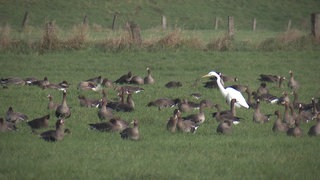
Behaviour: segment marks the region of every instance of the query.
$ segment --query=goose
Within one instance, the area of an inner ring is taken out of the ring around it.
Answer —
[[[133,76],[130,81],[131,84],[143,85],[144,83],[144,78],[143,78],[139,76]]]
[[[275,104],[279,102],[280,102],[279,99],[279,97],[277,97],[271,94],[263,94],[259,96],[258,94],[257,96],[257,92],[253,91],[255,92],[252,92],[253,97],[254,95],[254,99],[258,100],[256,99],[262,100],[268,103]]]
[[[288,104],[292,104],[289,102],[291,102],[288,94],[285,90],[282,94],[283,95],[279,98],[277,103],[280,104],[282,104],[284,102],[288,102]]]
[[[164,85],[166,86],[164,87],[169,88],[178,88],[182,86],[182,83],[179,81],[170,81]]]
[[[20,112],[16,112],[12,109],[14,108],[10,106],[7,111],[6,114],[6,121],[12,122],[13,123],[17,123],[21,121],[24,121],[28,119],[28,116],[25,114]]]
[[[68,82],[65,80],[63,80],[63,81],[57,84],[55,84],[51,83],[45,86],[43,86],[43,89],[47,88],[50,89],[55,89],[63,91],[63,90],[67,90],[69,86]]]
[[[130,83],[131,80],[133,76],[131,71],[127,72],[129,73],[123,75],[120,77],[115,81],[113,82],[119,84]]]
[[[185,120],[190,120],[194,122],[198,125],[202,124],[202,122],[203,124],[205,120],[205,116],[204,109],[206,105],[203,101],[200,105],[199,112],[196,114],[191,114],[185,117],[182,118]]]
[[[140,139],[139,126],[138,120],[136,119],[135,119],[130,123],[133,124],[133,127],[129,127],[123,130],[120,134],[121,138],[124,139],[128,139],[136,141]]]
[[[128,86],[119,86],[115,87],[115,90],[119,92],[124,91],[128,92],[129,93],[139,93],[145,90],[144,89],[144,88],[139,87],[135,86],[131,86],[127,85]]]
[[[26,123],[33,129],[47,128],[49,124],[50,114],[48,114],[41,117],[37,118],[36,118]]]
[[[45,87],[46,89],[46,86],[50,84],[50,83],[47,77],[46,76],[42,79],[44,80],[40,80],[34,81],[29,85],[34,85],[44,89]]]
[[[100,100],[96,99],[90,99],[86,97],[83,95],[79,95],[78,98],[79,102],[81,107],[87,107],[89,108],[94,107],[98,107],[100,103]]]
[[[238,91],[242,92],[246,92],[247,90],[248,88],[249,90],[249,86],[245,85],[235,84],[227,87],[230,87]]]
[[[203,96],[199,93],[191,93],[190,96],[196,99],[199,99]]]
[[[187,99],[183,99],[178,105],[179,110],[183,112],[188,112],[195,109],[199,109],[199,105],[198,104],[193,102],[189,102]]]
[[[223,122],[225,120],[231,121],[232,123],[236,125],[239,124],[241,118],[236,116],[236,112],[235,105],[236,100],[234,99],[231,100],[230,108],[229,110],[221,111],[219,104],[216,104],[215,106],[217,110],[217,112],[215,113],[213,113],[213,117],[217,119],[215,120],[218,122]]]
[[[101,132],[121,132],[125,129],[129,127],[129,123],[124,120],[122,120],[118,117],[114,117],[116,118],[111,118],[109,121],[105,122],[93,123],[89,124],[90,128]]]
[[[245,91],[246,94],[247,92],[247,102],[250,108],[256,108],[257,105],[256,102],[253,102],[252,97],[252,93],[250,89],[248,87]]]
[[[293,73],[293,71],[291,70],[289,71],[290,77],[290,78],[288,82],[288,87],[292,89],[292,90],[296,90],[299,89],[300,86],[298,81],[296,80],[295,79]]]
[[[246,101],[245,99],[240,92],[230,87],[224,88],[224,87],[221,83],[221,77],[214,71],[212,71],[202,77],[213,77],[213,76],[217,78],[216,82],[217,82],[219,89],[221,93],[226,100],[226,101],[230,106],[230,103],[232,99],[236,99],[236,101],[235,106],[239,108],[240,107],[249,108],[249,106]]]
[[[294,126],[292,126],[292,127],[288,129],[287,134],[288,136],[299,137],[303,136],[303,132],[301,128],[300,129],[300,125],[298,121],[295,121]]]
[[[157,99],[148,103],[147,106],[149,107],[154,106],[158,107],[159,111],[163,109],[164,108],[170,107],[170,108],[175,106],[180,103],[181,100],[178,98],[174,99],[166,98],[161,98]]]
[[[11,122],[6,121],[4,118],[0,117],[0,132],[2,132],[15,131],[17,129],[15,124]]]
[[[175,109],[173,113],[173,117],[172,115],[169,120],[167,122],[167,130],[172,133],[175,133],[177,131],[177,127],[178,117],[180,114],[179,109]]]
[[[290,112],[290,107],[288,102],[285,102],[283,103],[285,108],[284,113],[283,119],[284,121],[285,122],[290,126],[294,124],[294,118]]]
[[[107,101],[106,99],[102,99],[101,102],[101,106],[99,110],[98,111],[98,116],[100,120],[110,119],[113,118],[113,113],[111,108],[107,108]]]
[[[237,77],[233,77],[225,75],[221,73],[220,76],[223,82],[229,82],[229,81],[233,82],[237,82],[238,80],[238,78]]]
[[[63,95],[61,104],[58,106],[55,112],[55,114],[57,118],[69,118],[71,115],[70,107],[67,104],[67,98],[66,100],[67,95],[67,91],[63,91]]]
[[[52,110],[56,111],[56,110],[59,105],[60,104],[58,104],[53,101],[53,96],[50,94],[48,94],[47,97],[49,100],[47,107],[48,110]]]
[[[302,104],[299,104],[299,112],[298,116],[299,122],[304,122],[308,123],[309,122],[315,118],[315,115],[310,111],[308,111],[304,110]]]
[[[262,113],[260,109],[260,101],[261,100],[257,99],[257,105],[254,111],[253,116],[253,122],[258,123],[265,123],[269,122],[271,114],[267,114],[267,115]]]
[[[272,130],[274,132],[287,132],[289,128],[288,124],[283,122],[282,116],[279,110],[277,110],[273,113],[276,115],[276,119],[273,125]]]
[[[151,70],[148,66],[147,68],[147,75],[144,79],[144,84],[154,84],[155,82],[155,81],[151,74]]]
[[[19,77],[10,77],[8,78],[1,78],[0,80],[0,84],[3,85],[12,85],[10,84],[17,85],[25,85],[26,83],[27,82],[23,79]]]
[[[263,74],[258,75],[261,77],[257,80],[264,82],[278,82],[280,78],[281,77],[277,75]]]
[[[316,124],[310,127],[308,133],[309,136],[319,136],[320,134],[320,113],[318,113],[316,119]]]
[[[88,90],[97,91],[103,90],[102,89],[101,85],[97,84],[93,82],[87,81],[81,81],[78,85],[77,89],[79,90],[90,91]]]
[[[177,130],[181,131],[179,132],[190,133],[195,133],[197,129],[199,126],[194,122],[190,120],[183,120],[181,116],[181,113],[178,113],[177,116],[178,120],[177,118]]]
[[[92,82],[96,84],[102,83],[103,80],[101,75],[99,76],[98,76],[85,80],[87,82]]]
[[[60,119],[56,121],[56,129],[54,130],[50,130],[43,132],[40,134],[40,138],[46,141],[51,142],[59,141],[63,140],[64,136],[64,131],[65,133],[64,126],[64,120],[62,119]]]
[[[258,96],[264,95],[265,94],[269,94],[269,89],[267,88],[267,84],[264,82],[263,81],[260,85],[260,87],[256,90],[258,91],[256,91]]]
[[[228,120],[222,120],[224,121],[220,122],[216,130],[218,134],[224,134],[228,135],[226,134],[231,134],[232,132],[232,123],[233,125],[232,121]]]
[[[134,109],[134,102],[132,98],[132,94],[130,93],[128,93],[124,91],[123,92],[119,94],[121,99],[121,102],[116,105],[115,108],[116,111],[129,112],[133,111]],[[127,94],[127,98],[125,103],[124,98],[125,100],[124,95]]]

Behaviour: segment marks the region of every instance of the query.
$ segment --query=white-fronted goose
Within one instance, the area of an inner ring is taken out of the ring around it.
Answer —
[[[231,134],[232,132],[232,123],[233,125],[232,121],[228,120],[222,120],[224,121],[220,122],[216,130],[218,132],[216,133],[223,134]]]
[[[17,123],[21,121],[27,120],[28,118],[29,117],[25,114],[20,112],[14,112],[12,107],[10,106],[7,111],[6,114],[6,120],[13,123]]]
[[[47,98],[49,99],[48,106],[47,104],[47,109],[56,111],[57,108],[60,104],[54,102],[53,100],[53,96],[50,94],[48,94]]]
[[[205,116],[204,109],[206,105],[203,101],[200,105],[199,112],[196,114],[191,114],[185,117],[182,118],[185,120],[190,120],[194,122],[198,125],[202,124],[205,120]]]
[[[133,127],[129,127],[123,130],[120,134],[122,139],[126,139],[135,140],[135,141],[140,139],[139,126],[138,120],[136,119],[135,118],[133,122],[131,122],[133,125]]]
[[[40,134],[40,137],[46,141],[53,142],[62,140],[64,137],[65,130],[64,129],[64,120],[62,119],[60,119],[56,121],[56,129],[54,130],[49,130],[44,132]]]
[[[279,110],[277,110],[273,113],[276,115],[276,119],[273,125],[272,130],[274,132],[287,132],[289,128],[288,124],[284,122],[283,121],[282,116]]]
[[[159,107],[157,108],[160,110],[164,108],[170,107],[170,108],[175,106],[180,103],[181,100],[177,98],[176,99],[164,98],[160,98],[158,99],[157,99],[148,103],[147,105],[148,107],[153,106]]]
[[[260,96],[264,94],[269,94],[269,89],[267,88],[267,84],[264,82],[262,82],[256,92],[257,92],[257,95]]]
[[[10,84],[15,85],[25,85],[26,83],[27,82],[23,79],[19,77],[10,77],[8,78],[1,78],[0,80],[0,84],[3,85],[12,85]]]
[[[178,105],[179,110],[182,112],[188,112],[192,110],[200,108],[199,107],[199,105],[198,104],[193,102],[189,102],[187,99],[183,99]]]
[[[67,104],[67,98],[66,100],[67,95],[67,91],[63,91],[63,95],[61,104],[58,106],[55,112],[55,114],[57,118],[69,118],[71,116],[71,112],[70,108]]]
[[[55,84],[51,83],[45,86],[43,86],[43,89],[48,88],[48,89],[52,89],[61,90],[59,91],[67,90],[69,86],[68,82],[64,80],[63,81],[57,84]]]
[[[288,82],[288,87],[292,89],[293,90],[298,90],[300,86],[298,81],[296,80],[295,79],[293,73],[293,72],[291,69],[289,72],[290,76],[290,78]]]
[[[177,116],[178,119],[177,124],[177,128],[180,132],[191,133],[195,133],[197,129],[199,126],[194,122],[190,120],[183,120],[181,116],[181,113],[178,113]]]
[[[297,117],[299,122],[304,122],[308,123],[309,122],[315,118],[315,115],[310,111],[303,110],[303,107],[300,103],[299,108],[299,112],[298,117]]]
[[[280,78],[280,76],[278,75],[262,74],[258,75],[261,77],[257,80],[259,80],[263,82],[278,82]]]
[[[48,114],[39,118],[36,118],[26,123],[33,129],[47,128],[49,124],[50,114]]]
[[[256,102],[253,102],[252,95],[252,93],[250,89],[248,87],[245,91],[246,94],[247,92],[247,102],[250,108],[256,108],[257,105]]]
[[[230,82],[228,81],[233,82],[237,82],[238,80],[238,78],[236,77],[227,76],[227,75],[220,73],[220,76],[224,83],[225,82]]]
[[[144,89],[140,87],[136,86],[132,86],[126,85],[128,86],[119,86],[115,87],[115,90],[119,92],[125,91],[129,93],[138,93],[144,91]]]
[[[267,94],[257,95],[257,92],[253,91],[255,92],[252,92],[252,94],[256,100],[258,99],[264,101],[268,103],[275,104],[279,102],[279,97],[277,97],[271,94]]]
[[[267,114],[267,115],[262,113],[260,109],[260,101],[258,98],[256,102],[257,104],[257,105],[254,111],[253,116],[253,122],[258,123],[265,123],[269,122],[269,121],[271,114]]]
[[[113,118],[113,112],[111,108],[107,108],[107,99],[102,99],[100,103],[101,103],[100,109],[98,111],[98,116],[100,120],[110,119]]]
[[[118,94],[120,97],[120,102],[115,104],[115,107],[113,109],[117,111],[128,112],[130,112],[134,110],[134,103],[132,98],[132,94],[131,93],[127,93],[127,92],[123,90],[122,92]],[[126,100],[125,102],[125,94],[128,94]],[[107,106],[111,108],[113,107]]]
[[[130,83],[132,84],[143,85],[144,83],[144,78],[143,78],[139,76],[133,76],[131,79]]]
[[[3,119],[5,118],[0,117],[0,132],[2,132],[15,131],[17,129],[14,123],[10,122],[8,122],[5,120]]]
[[[79,102],[81,107],[87,107],[89,108],[94,107],[98,107],[100,103],[100,100],[96,99],[90,99],[86,97],[83,95],[79,95],[78,98]]]
[[[191,93],[190,96],[196,99],[200,99],[202,97],[201,93]]]
[[[32,85],[39,86],[39,87],[44,89],[46,86],[50,84],[50,83],[47,77],[44,77],[43,80],[40,80],[34,81],[29,85]]]
[[[303,136],[303,132],[301,128],[300,129],[300,125],[298,121],[295,121],[294,126],[288,129],[287,134],[288,136],[299,137]]]
[[[290,107],[288,103],[286,102],[283,103],[285,108],[284,113],[283,119],[285,123],[286,123],[290,126],[294,124],[294,118],[290,112]]]
[[[123,75],[115,81],[113,82],[115,83],[122,84],[126,83],[130,83],[133,76],[132,72],[130,70],[128,73]]]
[[[154,84],[155,82],[155,81],[151,74],[151,70],[148,66],[147,68],[147,75],[144,79],[144,84]]]
[[[308,130],[308,135],[311,136],[319,136],[320,134],[320,113],[318,113],[316,119],[316,124],[310,127],[309,132]]]
[[[179,81],[170,81],[164,85],[166,86],[164,87],[171,88],[177,88],[182,86],[182,83]]]
[[[90,128],[93,129],[103,132],[121,132],[125,129],[129,127],[129,123],[117,117],[113,118],[112,117],[109,121],[105,122],[95,123],[89,124]]]
[[[217,123],[218,122],[222,122],[226,120],[230,121],[231,122],[235,125],[240,123],[240,119],[242,118],[236,116],[236,112],[235,105],[234,105],[236,101],[237,100],[233,99],[231,101],[230,108],[229,110],[221,111],[219,104],[216,104],[215,106],[217,110],[217,112],[213,113],[213,117],[216,118]]]
[[[173,117],[172,115],[169,120],[167,122],[167,130],[172,133],[175,133],[177,129],[178,116],[180,112],[179,113],[179,109],[175,109],[173,113]]]

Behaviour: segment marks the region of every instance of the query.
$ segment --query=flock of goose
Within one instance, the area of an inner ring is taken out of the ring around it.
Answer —
[[[299,137],[304,134],[299,125],[305,122],[316,121],[316,124],[310,127],[307,135],[316,136],[320,135],[320,104],[313,97],[311,103],[303,103],[298,101],[298,90],[300,86],[298,81],[294,78],[292,70],[289,72],[290,76],[287,86],[291,89],[294,97],[293,101],[290,100],[288,93],[284,92],[282,96],[278,97],[270,94],[266,84],[277,83],[277,87],[282,88],[285,78],[277,75],[271,75],[261,74],[259,79],[261,82],[260,87],[254,92],[247,86],[237,84],[224,88],[224,82],[231,81],[237,81],[237,78],[230,77],[214,71],[212,71],[202,77],[210,77],[209,81],[205,83],[204,87],[214,88],[218,88],[231,109],[221,110],[220,104],[213,104],[212,101],[204,99],[197,103],[184,99],[159,98],[149,102],[146,107],[157,106],[160,112],[164,108],[174,108],[173,112],[166,124],[167,130],[172,133],[178,132],[193,133],[206,121],[204,108],[216,108],[216,112],[212,113],[213,118],[219,123],[215,132],[222,134],[231,134],[234,125],[240,123],[243,118],[237,116],[236,112],[236,108],[254,109],[252,119],[254,123],[269,123],[272,115],[276,116],[273,126],[273,132],[283,132],[290,136]],[[100,76],[83,81],[78,84],[77,89],[83,91],[94,91],[101,92],[102,96],[101,99],[92,99],[88,98],[83,95],[78,96],[80,106],[90,108],[94,107],[98,108],[97,113],[100,122],[87,125],[92,129],[103,132],[115,132],[119,133],[122,139],[140,140],[139,123],[136,118],[130,123],[114,115],[114,111],[132,112],[135,108],[135,104],[132,97],[133,93],[138,93],[144,90],[140,85],[147,84],[154,84],[155,81],[151,74],[150,68],[146,68],[148,73],[146,77],[134,76],[131,71],[121,76],[114,82]],[[43,89],[56,89],[62,91],[62,99],[61,103],[54,103],[52,95],[48,94],[48,109],[55,112],[57,120],[55,129],[45,131],[41,133],[37,133],[39,137],[47,141],[58,141],[63,139],[65,134],[70,133],[69,129],[64,127],[65,120],[71,116],[71,110],[67,103],[67,93],[69,86],[67,80],[57,84],[51,84],[46,76],[42,81],[36,78],[26,78],[10,77],[1,79],[1,84],[3,88],[7,88],[11,85],[29,85],[38,86]],[[50,114],[30,120],[24,113],[14,111],[12,105],[7,110],[5,118],[0,117],[0,132],[15,131],[18,123],[24,120],[34,133],[39,129],[48,128],[49,124]],[[283,106],[284,111],[277,110],[272,114],[264,114],[260,107],[261,102],[266,102]],[[108,99],[106,89],[111,87],[118,92],[119,101],[112,101]],[[178,88],[182,86],[182,83],[178,81],[170,81],[164,85],[168,88]],[[200,99],[202,94],[199,93],[192,93],[191,96]],[[196,110],[199,112],[185,116],[182,113],[192,111]],[[247,94],[247,99],[241,94],[243,93]]]

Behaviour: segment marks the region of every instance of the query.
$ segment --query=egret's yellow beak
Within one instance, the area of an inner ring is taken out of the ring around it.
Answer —
[[[211,75],[207,74],[203,76],[202,77],[202,78],[209,77],[211,77]]]

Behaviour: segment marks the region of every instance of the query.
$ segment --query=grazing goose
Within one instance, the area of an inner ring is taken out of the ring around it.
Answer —
[[[54,130],[49,130],[44,132],[40,134],[40,137],[46,141],[53,142],[63,140],[65,131],[64,128],[64,120],[62,119],[60,119],[56,121],[56,129]]]
[[[303,136],[303,132],[301,128],[300,129],[300,125],[298,121],[295,121],[294,126],[288,129],[287,134],[288,136],[299,137]]]
[[[117,104],[116,105],[114,109],[117,111],[128,112],[130,112],[134,110],[134,102],[132,98],[132,94],[124,91],[124,90],[119,94],[121,101],[121,102]],[[127,94],[127,97],[126,102],[124,101],[125,97],[124,98],[125,94]]]
[[[185,120],[190,120],[194,122],[198,125],[201,125],[205,120],[205,116],[204,109],[206,105],[203,101],[200,105],[199,112],[196,114],[191,114],[185,117],[182,118]]]
[[[180,116],[180,112],[179,109],[175,109],[173,113],[173,117],[172,115],[169,120],[167,122],[167,130],[172,133],[175,133],[177,129],[178,116]]]
[[[144,91],[144,89],[140,87],[134,86],[119,86],[115,87],[115,90],[119,92],[124,91],[128,92],[129,93],[138,93]]]
[[[92,82],[96,84],[98,84],[102,83],[103,79],[102,80],[102,76],[96,76],[98,77],[94,77],[86,80],[86,82]]]
[[[283,103],[285,108],[284,113],[283,119],[285,123],[286,123],[290,126],[292,126],[294,123],[294,118],[292,114],[290,112],[290,106],[288,102],[285,102]]]
[[[237,124],[239,124],[241,118],[236,116],[236,112],[235,105],[236,100],[234,99],[231,100],[230,108],[229,110],[221,111],[220,107],[217,103],[215,106],[217,110],[217,112],[215,113],[213,113],[213,117],[216,118],[217,122],[222,122],[226,120],[230,121],[231,122],[236,125]]]
[[[164,87],[171,88],[178,88],[182,86],[182,83],[178,81],[170,81],[164,85],[166,86]]]
[[[183,120],[181,116],[181,113],[178,113],[177,119],[178,118],[177,124],[177,128],[180,132],[191,133],[189,132],[194,133],[195,133],[197,129],[199,126],[194,122],[190,120]]]
[[[54,103],[53,98],[54,97],[50,94],[48,94],[47,98],[49,99],[48,106],[47,104],[47,109],[56,111],[56,110],[59,105],[60,104]]]
[[[260,80],[262,82],[269,82],[274,83],[278,82],[278,87],[281,88],[282,88],[282,84],[285,79],[286,78],[278,75],[272,75],[260,74],[260,78],[257,80]]]
[[[144,78],[143,78],[139,76],[133,76],[130,81],[131,84],[143,85],[144,83]]]
[[[89,108],[94,107],[98,107],[100,103],[100,100],[96,99],[90,99],[86,97],[83,95],[79,95],[78,98],[79,102],[81,107],[87,107]]]
[[[261,112],[260,107],[260,101],[261,100],[257,99],[257,106],[254,111],[253,116],[253,122],[258,123],[265,123],[269,122],[269,121],[271,114],[266,115]]]
[[[252,92],[253,97],[254,95],[254,99],[258,100],[256,99],[262,100],[268,103],[275,104],[279,102],[279,98],[271,94],[263,94],[259,96],[258,94],[257,96],[257,92]]]
[[[287,92],[285,92],[287,91],[283,92],[281,97],[279,99],[277,103],[279,104],[283,104],[283,102],[288,102],[288,104],[292,104],[289,102],[291,102],[289,96]]]
[[[47,87],[50,83],[47,77],[43,77],[45,78],[42,80],[38,80],[34,81],[29,85],[34,85],[44,89],[45,87],[46,89],[46,85]]]
[[[222,120],[224,121],[220,122],[216,130],[218,132],[216,133],[222,134],[227,134],[225,135],[230,134],[232,133],[232,123],[233,125],[232,121],[228,120]]]
[[[263,81],[260,85],[260,87],[256,90],[258,91],[256,91],[258,96],[264,95],[265,94],[269,94],[269,89],[267,88],[267,84],[264,82]]]
[[[246,92],[248,97],[247,98],[247,102],[250,108],[256,108],[257,105],[256,102],[253,102],[252,95],[252,93],[250,89],[248,87],[245,91],[245,94]]]
[[[249,108],[249,106],[246,101],[244,97],[242,96],[241,92],[238,91],[234,89],[229,87],[225,88],[224,87],[221,82],[221,77],[216,72],[212,71],[202,77],[213,77],[213,76],[217,78],[216,82],[217,82],[219,89],[221,93],[226,100],[226,101],[230,106],[230,103],[232,99],[236,99],[236,101],[235,106],[239,108],[240,107]]]
[[[302,105],[300,103],[299,108],[299,113],[297,119],[298,117],[299,122],[305,122],[307,123],[315,118],[315,115],[310,111],[308,111],[304,110]]]
[[[53,84],[51,83],[45,86],[43,86],[43,89],[47,88],[50,89],[55,89],[63,91],[63,90],[67,90],[69,86],[68,82],[64,80],[64,81],[61,82],[57,84]]]
[[[4,118],[0,117],[0,132],[2,132],[15,131],[17,129],[14,123],[5,121]]]
[[[110,119],[113,118],[113,112],[111,108],[107,108],[107,101],[106,99],[102,99],[101,101],[101,105],[99,110],[98,111],[98,116],[100,120]]]
[[[203,96],[199,93],[191,93],[190,96],[196,99],[199,99]]]
[[[309,132],[308,130],[308,135],[311,136],[319,136],[320,134],[320,113],[318,113],[316,119],[316,124],[310,127]]]
[[[193,102],[189,102],[187,99],[183,99],[178,105],[179,110],[182,112],[188,112],[195,109],[199,109],[199,105],[198,104]]]
[[[10,84],[17,85],[25,85],[26,83],[27,82],[23,79],[18,77],[10,77],[8,78],[1,78],[0,80],[0,84],[3,85],[12,85]]]
[[[121,132],[125,129],[129,127],[129,123],[125,121],[120,119],[121,118],[115,117],[117,118],[112,118],[108,121],[106,122],[102,122],[93,124],[89,124],[90,128],[93,129],[103,132]]]
[[[55,114],[57,118],[69,118],[71,116],[71,112],[70,108],[67,104],[67,98],[66,100],[67,95],[67,91],[63,91],[63,95],[61,104],[58,106],[55,112]]]
[[[133,125],[133,127],[129,127],[123,130],[120,134],[122,139],[126,139],[135,140],[135,141],[140,139],[139,126],[138,120],[136,119],[132,122],[131,122]]]
[[[155,81],[151,74],[151,70],[148,66],[147,68],[147,75],[144,79],[144,84],[154,84],[155,82]]]
[[[292,89],[293,90],[298,90],[300,86],[298,81],[296,81],[294,77],[293,72],[292,70],[289,71],[290,77],[290,78],[288,82],[288,87]]]
[[[49,124],[50,114],[48,114],[39,118],[34,119],[26,123],[33,129],[47,128]]]
[[[6,114],[6,121],[12,122],[13,123],[17,123],[21,121],[27,120],[28,118],[28,116],[27,115],[20,112],[14,112],[12,107],[10,106],[7,111]]]
[[[113,86],[113,82],[106,78],[102,78],[102,76],[99,76],[95,77],[88,79],[85,81],[83,82],[91,82],[91,84],[95,84],[96,85],[101,84],[101,86],[106,87],[111,87]]]
[[[276,119],[273,125],[272,130],[274,132],[287,132],[289,128],[288,124],[283,122],[283,120],[281,114],[279,110],[277,110],[273,113],[276,115]]]
[[[157,99],[148,103],[147,105],[148,107],[153,106],[159,107],[157,108],[160,110],[162,110],[164,108],[170,107],[170,108],[175,106],[180,103],[181,100],[177,98],[176,99],[164,98],[160,98],[158,99]]]
[[[232,81],[230,82],[234,81],[232,82],[237,82],[238,80],[238,78],[236,77],[227,76],[221,73],[220,72],[220,76],[224,83],[225,82]]]
[[[123,75],[120,77],[115,81],[113,82],[119,84],[130,83],[133,76],[131,71],[127,72],[129,73]]]

